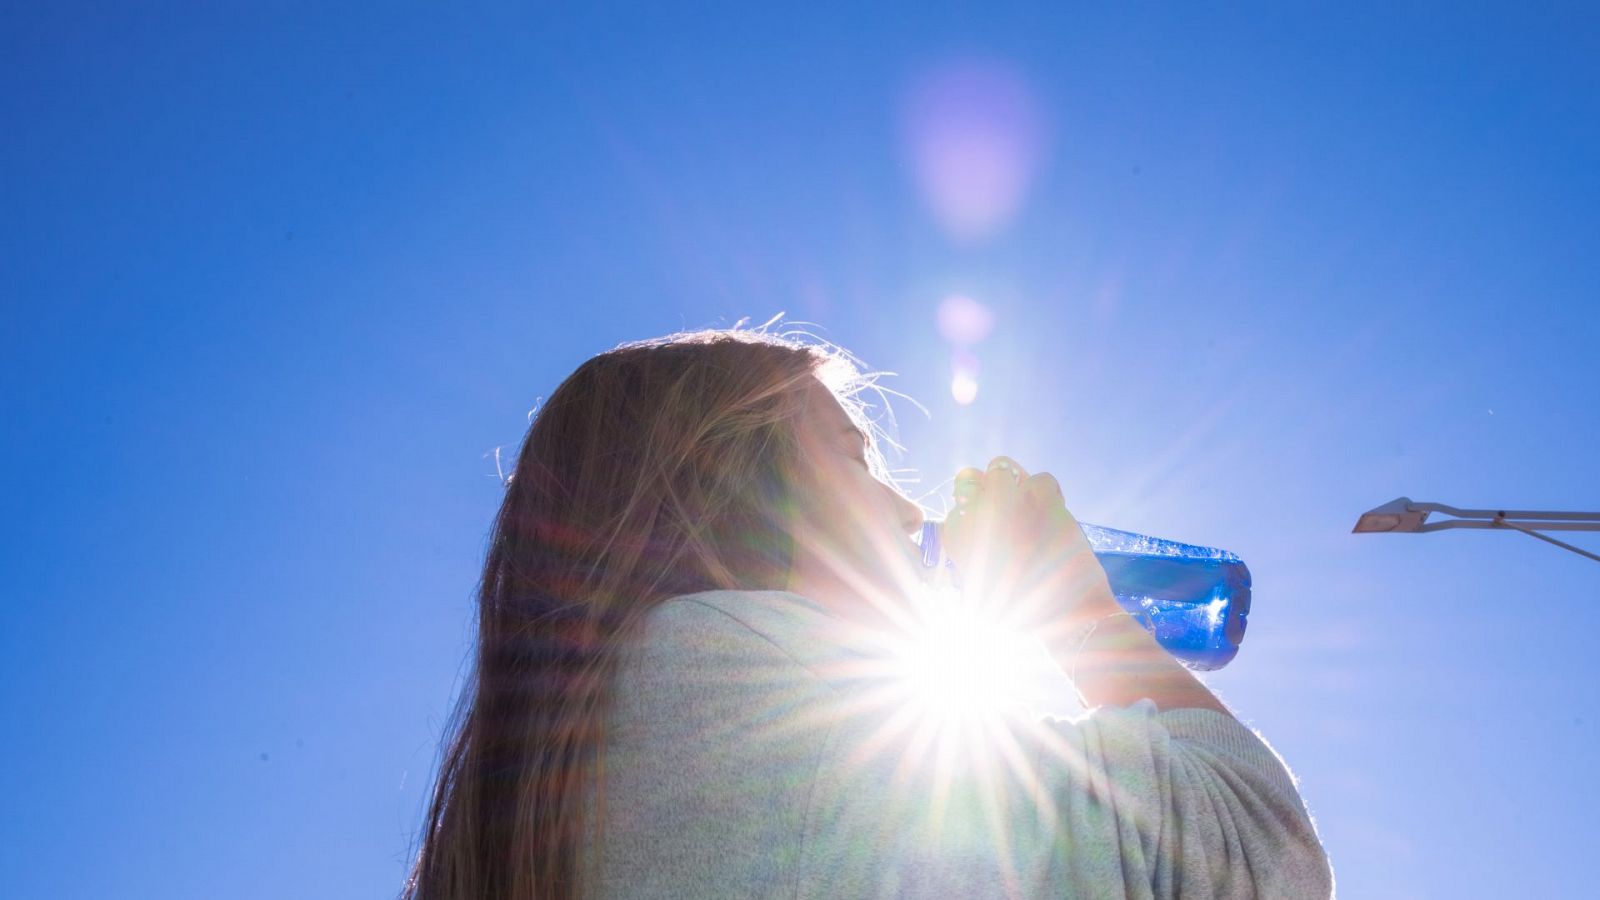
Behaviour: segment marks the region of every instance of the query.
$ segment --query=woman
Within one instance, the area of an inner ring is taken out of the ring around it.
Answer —
[[[962,604],[1037,633],[1093,711],[1080,720],[1032,720],[1011,710],[935,712],[911,690],[901,653],[924,605],[915,534],[923,512],[892,487],[857,393],[872,383],[844,352],[764,332],[701,331],[621,347],[587,361],[552,394],[532,422],[494,528],[481,585],[476,669],[458,712],[406,896],[412,900],[584,897],[795,896],[1315,897],[1331,894],[1331,872],[1290,776],[1274,754],[1120,608],[1051,476],[1029,475],[1008,458],[958,474],[946,545],[963,576]]]

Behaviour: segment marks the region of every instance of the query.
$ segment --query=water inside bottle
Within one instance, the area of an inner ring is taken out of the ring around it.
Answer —
[[[1160,539],[1084,523],[1082,528],[1106,573],[1116,599],[1127,611],[1148,616],[1153,634],[1166,649],[1191,669],[1215,669],[1226,665],[1235,655],[1244,636],[1250,604],[1251,581],[1248,569],[1237,555],[1224,550]]]

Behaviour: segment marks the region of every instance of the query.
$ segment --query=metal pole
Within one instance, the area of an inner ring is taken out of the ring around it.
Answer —
[[[1528,535],[1596,561],[1600,563],[1600,555],[1582,549],[1539,533],[1516,522],[1509,521],[1498,517],[1493,524],[1514,529]]]

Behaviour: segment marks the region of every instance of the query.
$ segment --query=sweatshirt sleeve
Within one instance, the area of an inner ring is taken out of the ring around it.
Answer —
[[[1179,898],[1315,898],[1332,896],[1331,869],[1287,769],[1261,739],[1233,718],[1211,710],[1184,709],[1159,712],[1149,700],[1124,708],[1102,708],[1075,720],[1013,718],[947,723],[939,731],[906,723],[896,735],[881,717],[843,717],[824,753],[810,802],[799,896]]]

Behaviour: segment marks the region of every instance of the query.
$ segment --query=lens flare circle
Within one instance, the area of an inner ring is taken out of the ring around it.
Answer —
[[[912,87],[904,107],[904,129],[913,171],[923,196],[940,224],[955,238],[969,240],[987,237],[1005,226],[1021,207],[1043,153],[1044,122],[1039,104],[1027,79],[1013,66],[999,61],[967,60],[946,65],[923,74]]]
[[[995,315],[989,307],[965,295],[953,294],[941,300],[936,312],[936,322],[941,335],[948,343],[958,347],[969,347],[982,341],[993,330]]]

